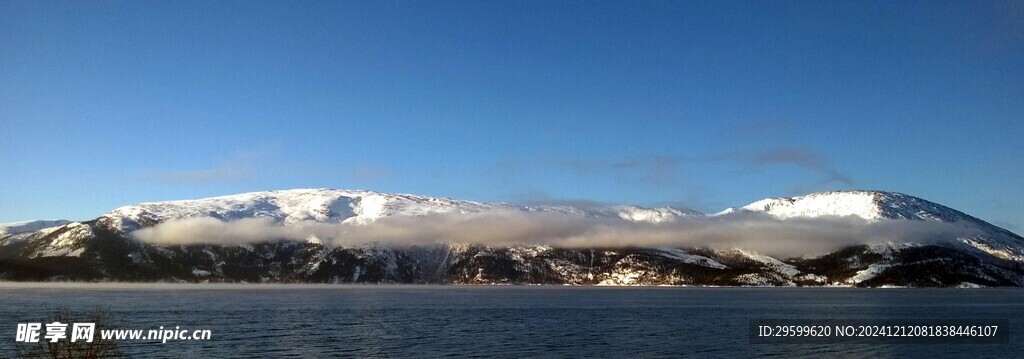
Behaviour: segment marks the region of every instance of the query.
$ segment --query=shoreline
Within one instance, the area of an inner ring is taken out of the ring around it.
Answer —
[[[597,289],[737,289],[860,289],[868,290],[875,289],[882,290],[891,289],[1024,289],[1019,287],[922,287],[900,286],[863,287],[834,285],[822,286],[724,286],[702,285],[599,285],[577,284],[452,284],[430,283],[258,283],[236,282],[203,283],[191,282],[127,282],[107,281],[97,282],[63,281],[56,282],[0,281],[0,289],[159,289],[186,289],[237,290],[257,289],[274,290],[297,289],[349,289],[353,288],[368,289],[426,289],[440,288],[463,289],[492,288],[545,288],[549,289],[562,288]]]

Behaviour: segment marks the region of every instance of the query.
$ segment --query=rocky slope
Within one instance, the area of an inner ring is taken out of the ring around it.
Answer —
[[[368,224],[385,217],[475,213],[497,209],[533,213],[551,213],[641,223],[664,223],[705,216],[698,212],[673,208],[540,206],[529,207],[503,203],[485,203],[410,195],[324,189],[258,192],[194,200],[146,203],[118,208],[93,220],[3,235],[0,239],[0,278],[8,280],[307,282],[354,283],[551,284],[610,285],[733,285],[952,286],[1024,286],[1024,238],[955,210],[922,199],[898,193],[862,191],[824,192],[799,197],[767,199],[714,215],[720,217],[739,216],[752,213],[771,216],[780,220],[856,217],[868,221],[937,221],[972,228],[971,234],[950,242],[929,243],[889,241],[850,246],[828,254],[795,258],[776,258],[740,248],[557,248],[541,245],[501,247],[453,243],[402,246],[379,243],[345,246],[328,245],[314,238],[302,241],[275,241],[249,244],[157,245],[138,242],[130,232],[174,219],[208,217],[229,221],[247,218],[268,218],[283,225],[304,222]]]

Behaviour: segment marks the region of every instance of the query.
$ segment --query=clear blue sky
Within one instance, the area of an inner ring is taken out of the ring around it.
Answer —
[[[0,2],[0,222],[42,218],[89,219],[118,206],[137,202],[192,198],[257,190],[314,187],[366,189],[488,201],[541,202],[586,200],[611,203],[674,204],[711,212],[761,199],[828,189],[878,189],[904,192],[942,203],[1022,233],[1024,224],[1024,3],[1007,1],[778,1],[619,1],[385,1],[273,2],[187,1],[61,2],[4,0]]]

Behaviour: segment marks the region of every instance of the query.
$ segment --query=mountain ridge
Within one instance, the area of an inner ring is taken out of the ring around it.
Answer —
[[[0,237],[27,232],[30,232],[63,225],[73,222],[65,219],[45,219],[43,220],[34,220],[6,223],[0,223]]]
[[[0,280],[91,280],[180,281],[462,283],[664,285],[731,285],[978,286],[1024,285],[1024,239],[1011,232],[945,206],[901,193],[878,191],[832,191],[785,198],[769,198],[711,216],[695,211],[668,207],[650,208],[628,205],[598,207],[550,206],[523,206],[506,203],[490,203],[368,191],[328,189],[297,189],[254,192],[181,201],[146,202],[120,207],[90,221],[72,222],[44,229],[0,236]],[[225,221],[263,217],[284,225],[305,222],[369,224],[386,217],[471,214],[492,210],[547,213],[648,224],[670,223],[695,218],[727,218],[752,214],[771,216],[781,221],[851,216],[870,221],[940,221],[976,228],[978,234],[949,244],[886,242],[852,246],[827,254],[805,258],[775,258],[740,248],[558,248],[542,245],[496,247],[467,243],[443,243],[421,246],[390,246],[377,243],[355,246],[327,246],[314,240],[243,244],[161,245],[142,243],[129,236],[132,231],[153,226],[171,219],[207,217]]]

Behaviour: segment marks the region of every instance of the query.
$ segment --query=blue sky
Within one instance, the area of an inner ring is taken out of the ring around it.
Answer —
[[[1024,5],[1011,1],[831,2],[824,1],[678,2],[513,1],[239,2],[174,1],[88,2],[0,1],[0,222],[42,218],[90,219],[115,207],[136,202],[192,198],[257,190],[314,187],[366,189],[488,201],[538,202],[589,201],[650,205],[673,204],[711,212],[765,198],[832,189],[878,189],[904,192],[954,207],[1015,231],[1024,232]]]

